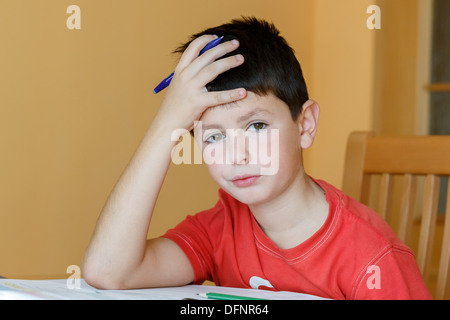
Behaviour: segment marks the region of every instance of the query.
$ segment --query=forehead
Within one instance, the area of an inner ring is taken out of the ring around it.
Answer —
[[[200,120],[204,123],[214,122],[215,123],[224,121],[232,118],[236,120],[240,117],[248,117],[262,115],[275,115],[281,112],[290,112],[286,104],[275,96],[271,94],[260,96],[252,92],[248,92],[245,99],[231,103],[208,108],[203,114]]]

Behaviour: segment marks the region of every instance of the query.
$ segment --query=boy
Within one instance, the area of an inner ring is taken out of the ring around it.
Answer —
[[[85,256],[83,271],[86,281],[95,287],[116,289],[185,285],[211,279],[218,285],[225,286],[294,291],[335,299],[431,299],[411,252],[395,235],[378,215],[323,181],[317,181],[307,175],[303,169],[302,150],[312,145],[317,129],[319,110],[317,103],[309,99],[301,68],[292,50],[273,25],[253,18],[244,18],[194,35],[191,42],[178,49],[182,54],[160,109],[135,155],[111,194],[100,217],[93,237]],[[165,176],[175,144],[172,134],[180,129],[192,130],[204,154],[216,158],[206,163],[211,175],[220,187],[219,194],[220,199],[214,208],[189,216],[174,229],[157,239],[146,240],[148,227],[157,197]],[[199,56],[199,52],[208,43],[219,36],[226,36],[222,43]],[[261,161],[262,150],[278,163],[270,170],[263,170],[274,164]]]

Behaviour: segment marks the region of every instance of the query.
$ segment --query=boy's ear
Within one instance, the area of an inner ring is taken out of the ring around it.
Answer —
[[[297,120],[298,125],[300,134],[300,145],[302,149],[306,149],[310,147],[313,143],[317,131],[318,125],[319,115],[320,111],[318,103],[313,100],[307,100],[302,107],[302,111]]]

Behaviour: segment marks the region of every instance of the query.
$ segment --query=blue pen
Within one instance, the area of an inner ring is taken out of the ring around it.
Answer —
[[[170,83],[174,75],[174,73],[173,73],[166,78],[159,84],[157,85],[153,91],[154,95],[155,94],[161,91],[167,87]],[[222,41],[223,37],[223,36],[213,40],[210,42],[201,50],[199,55],[202,55],[203,53],[216,46]]]

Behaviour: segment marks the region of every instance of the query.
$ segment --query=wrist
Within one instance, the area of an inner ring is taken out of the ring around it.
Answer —
[[[192,129],[194,125],[194,121],[190,121],[184,117],[179,115],[173,116],[168,115],[165,113],[158,113],[154,119],[151,126],[150,125],[149,131],[153,131],[156,134],[161,137],[167,137],[171,141],[178,141],[181,136],[188,133]]]

